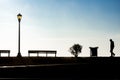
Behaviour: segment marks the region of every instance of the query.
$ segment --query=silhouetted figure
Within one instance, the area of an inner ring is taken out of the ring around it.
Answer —
[[[114,46],[114,42],[111,38],[110,41],[110,49],[111,57],[114,57],[115,55],[113,52]]]

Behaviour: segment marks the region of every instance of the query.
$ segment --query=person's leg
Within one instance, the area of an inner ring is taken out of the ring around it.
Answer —
[[[115,56],[114,51],[113,53],[114,46],[111,50],[112,52],[112,56]]]
[[[110,50],[111,56],[112,58],[112,49]]]

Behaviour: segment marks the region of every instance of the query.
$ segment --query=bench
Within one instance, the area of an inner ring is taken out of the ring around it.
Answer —
[[[4,54],[7,53],[9,58],[10,56],[10,50],[0,50],[0,56],[1,58],[1,54],[4,53]]]
[[[55,54],[55,58],[56,57],[57,51],[47,50],[28,50],[28,57],[30,57],[30,54],[37,54],[37,57],[39,57],[39,54],[42,53],[42,54],[46,54],[46,58],[48,55],[49,54]]]

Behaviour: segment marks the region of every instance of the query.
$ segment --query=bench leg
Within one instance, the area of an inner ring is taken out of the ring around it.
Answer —
[[[10,53],[8,53],[8,57],[10,57]]]
[[[56,54],[55,52],[55,56],[56,58]]]
[[[30,53],[28,53],[28,57],[30,57]]]
[[[46,52],[46,56],[47,58],[47,54]]]
[[[37,57],[39,57],[39,53],[37,53]]]

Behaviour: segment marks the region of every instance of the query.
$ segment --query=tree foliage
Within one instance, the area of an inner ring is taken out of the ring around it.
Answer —
[[[82,47],[82,45],[76,44],[75,43],[72,47],[71,46],[69,50],[71,53],[72,54],[76,57],[78,57],[78,54],[81,53]]]

